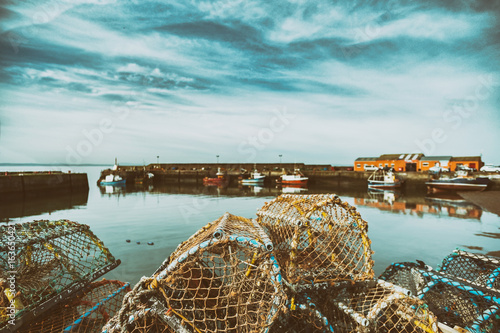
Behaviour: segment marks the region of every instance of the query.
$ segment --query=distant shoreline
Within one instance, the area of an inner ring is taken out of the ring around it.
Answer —
[[[73,164],[53,163],[0,163],[0,166],[38,166],[59,167],[74,167],[95,166],[109,166],[112,165],[108,163],[104,164]]]

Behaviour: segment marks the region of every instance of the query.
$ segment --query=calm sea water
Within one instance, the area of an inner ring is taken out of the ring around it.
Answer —
[[[48,197],[36,199],[22,199],[0,203],[0,219],[10,224],[42,219],[54,220],[67,219],[89,225],[93,231],[122,263],[119,267],[107,274],[106,278],[136,283],[142,276],[149,276],[166,259],[179,243],[185,240],[201,227],[227,213],[252,218],[262,205],[280,194],[283,190],[272,187],[256,188],[233,188],[221,189],[198,186],[160,185],[154,186],[98,187],[96,183],[102,167],[71,168],[72,172],[84,172],[88,174],[90,189],[87,195]],[[457,248],[485,254],[500,251],[500,217],[454,196],[430,197],[422,193],[369,193],[366,189],[310,188],[304,193],[334,193],[350,204],[355,206],[369,225],[369,236],[372,241],[376,275],[380,274],[392,262],[421,260],[434,267],[447,255]],[[1,171],[34,170],[55,170],[47,167],[0,167]],[[154,241],[154,245],[146,244]]]

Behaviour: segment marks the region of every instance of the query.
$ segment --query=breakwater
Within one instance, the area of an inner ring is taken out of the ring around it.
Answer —
[[[80,191],[88,191],[89,187],[86,173],[65,173],[57,171],[49,171],[45,172],[5,172],[0,175],[0,195],[43,195],[48,192],[57,192],[68,193]]]
[[[373,172],[358,172],[342,170],[335,171],[313,170],[305,170],[301,172],[309,178],[309,184],[316,186],[335,187],[366,187],[368,178]],[[215,177],[215,172],[213,169],[209,170],[165,170],[151,169],[150,172],[154,174],[154,183],[188,183],[201,184],[204,177]],[[397,177],[403,180],[405,188],[413,190],[421,190],[425,188],[425,184],[430,178],[429,174],[422,172],[397,172]],[[264,171],[262,172],[266,177],[266,185],[276,184],[276,180],[284,173],[281,171]],[[243,174],[239,171],[233,170],[229,170],[225,172],[229,178],[231,186],[237,184],[239,177]],[[492,175],[491,180],[492,182],[491,189],[500,189],[500,177]],[[476,177],[487,177],[491,175],[477,172],[472,175]]]

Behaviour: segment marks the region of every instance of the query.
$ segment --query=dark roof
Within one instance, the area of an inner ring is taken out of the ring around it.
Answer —
[[[399,154],[386,154],[382,155],[377,159],[382,160],[417,160],[421,158],[421,157],[425,155],[421,153],[403,153]]]
[[[481,160],[481,156],[464,156],[462,157],[453,157],[452,156],[451,161],[476,161]]]
[[[447,160],[451,160],[452,158],[452,156],[424,156],[419,160],[424,161],[436,161]]]
[[[355,160],[356,161],[377,161],[378,159],[378,157],[360,157]]]

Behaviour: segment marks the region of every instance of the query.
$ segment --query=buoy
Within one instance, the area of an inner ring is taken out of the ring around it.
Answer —
[[[127,239],[126,242],[129,243],[132,241],[129,239]]]
[[[140,244],[140,241],[135,242],[138,244]]]
[[[149,242],[146,244],[150,245],[154,245],[154,242]]]

